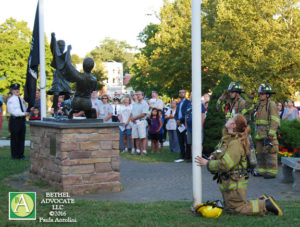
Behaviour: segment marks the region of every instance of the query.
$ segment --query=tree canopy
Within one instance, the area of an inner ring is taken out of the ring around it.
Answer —
[[[102,63],[103,62],[112,61],[121,62],[123,63],[123,67],[124,73],[129,71],[129,69],[132,65],[134,61],[134,54],[130,51],[134,50],[134,48],[124,41],[120,41],[113,39],[109,38],[105,38],[105,39],[101,41],[99,46],[98,46],[87,55],[88,57],[92,57],[94,59],[95,63],[95,67],[93,71],[92,70],[93,75],[97,78],[98,82],[97,89],[101,89],[104,85],[104,80],[106,80],[107,79],[105,69]]]
[[[300,87],[300,41],[300,11],[296,4],[297,0],[272,0],[268,1],[260,0],[249,1],[245,0],[202,0],[202,81],[203,92],[211,91],[222,75],[226,74],[243,85],[247,92],[256,91],[260,83],[269,83],[277,93],[275,99],[286,99],[294,94]],[[191,89],[191,0],[175,0],[171,2],[166,0],[160,12],[160,23],[156,25],[148,25],[140,35],[141,41],[145,43],[145,47],[141,49],[131,70],[132,78],[129,85],[135,89],[144,86],[146,90],[158,89],[164,94],[174,97],[180,88]]]
[[[21,86],[21,92],[23,92],[23,88],[25,84],[26,78],[28,56],[29,56],[31,41],[32,31],[27,27],[27,23],[23,21],[18,21],[12,18],[8,18],[4,23],[0,25],[0,76],[1,80],[0,87],[0,93],[6,95],[9,91],[9,86],[13,83],[19,83]],[[53,76],[52,73],[52,69],[50,65],[52,57],[49,44],[48,45],[47,40],[45,36],[45,46],[46,64],[46,68],[47,88],[50,88]]]
[[[295,0],[273,0],[269,1],[257,0],[253,1],[239,0],[203,0],[203,11],[204,11],[202,28],[203,32],[202,48],[203,64],[209,66],[209,71],[216,71],[222,74],[228,74],[235,80],[243,84],[246,92],[257,91],[258,85],[264,82],[270,84],[276,93],[275,99],[285,99],[288,97],[293,96],[300,87],[300,74],[299,70],[300,66],[300,51],[299,47],[300,35],[299,25],[300,21],[300,12]]]
[[[124,72],[129,72],[129,68],[132,66],[134,59],[134,55],[131,51],[135,49],[126,42],[124,41],[120,41],[113,39],[109,38],[105,38],[105,39],[101,41],[99,46],[98,46],[87,55],[91,56],[94,60],[101,60],[102,62],[111,61],[122,62],[123,64],[123,68]]]

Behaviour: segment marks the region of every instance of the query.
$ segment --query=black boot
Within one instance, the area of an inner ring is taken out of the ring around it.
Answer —
[[[283,214],[283,213],[279,207],[271,197],[269,197],[269,198],[265,200],[265,205],[268,212],[271,212],[275,214],[275,215],[282,216]]]
[[[269,196],[265,194],[262,195],[257,198],[260,200],[265,200],[269,198],[272,198],[275,203],[275,199],[271,196]]]
[[[257,198],[260,200],[265,200],[269,198],[270,197],[265,194],[262,195]]]

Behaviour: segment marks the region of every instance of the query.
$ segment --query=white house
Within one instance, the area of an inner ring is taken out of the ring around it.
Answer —
[[[123,87],[123,63],[112,61],[108,62],[103,62],[102,64],[104,65],[107,77],[107,80],[104,81],[105,87],[105,89],[108,95],[112,95],[116,92],[118,93],[122,93]]]

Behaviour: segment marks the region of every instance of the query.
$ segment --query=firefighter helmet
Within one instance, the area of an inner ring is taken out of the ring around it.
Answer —
[[[264,83],[260,85],[258,89],[258,91],[259,95],[260,93],[265,94],[275,94],[275,93],[272,89],[270,85],[266,84],[264,84]]]
[[[217,201],[211,202],[207,201],[206,203],[202,203],[195,206],[195,209],[196,213],[200,213],[203,217],[208,218],[218,218],[221,214],[223,210],[223,205],[221,201],[219,200],[215,200]]]
[[[228,92],[232,92],[243,93],[244,91],[239,83],[235,82],[231,82],[228,87]]]

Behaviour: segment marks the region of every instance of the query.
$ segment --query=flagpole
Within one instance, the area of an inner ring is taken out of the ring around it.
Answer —
[[[192,137],[192,155],[193,163],[192,167],[193,177],[193,204],[194,206],[202,202],[202,184],[201,167],[197,166],[195,159],[196,156],[202,156],[202,124],[201,105],[202,107],[201,98],[201,61],[201,0],[192,0],[192,101],[193,105],[192,126],[193,130]]]
[[[42,118],[46,117],[46,83],[45,64],[45,51],[44,32],[44,0],[39,0],[39,42],[40,62],[40,91],[41,111],[41,118],[44,119]]]

